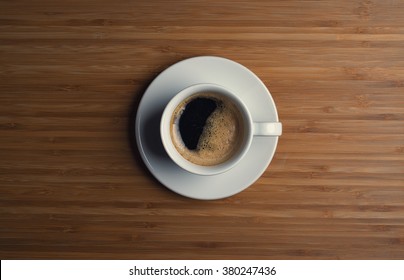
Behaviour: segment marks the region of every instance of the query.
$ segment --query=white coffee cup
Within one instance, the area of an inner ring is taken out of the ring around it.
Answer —
[[[251,145],[253,138],[258,136],[269,137],[276,137],[282,135],[282,124],[279,122],[254,122],[248,109],[242,100],[236,95],[229,90],[222,86],[214,84],[203,83],[190,86],[182,90],[172,98],[166,106],[161,118],[160,129],[162,143],[169,157],[180,167],[192,173],[200,175],[215,175],[227,171],[236,165],[247,153]],[[234,104],[242,117],[243,126],[242,139],[238,149],[231,158],[222,163],[215,165],[198,165],[186,159],[179,153],[174,144],[171,137],[172,123],[172,118],[178,106],[186,99],[193,95],[202,92],[212,92],[229,100]]]

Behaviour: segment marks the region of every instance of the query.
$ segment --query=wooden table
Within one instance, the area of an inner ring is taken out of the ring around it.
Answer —
[[[281,1],[132,1],[126,0],[34,1],[0,1],[0,258],[5,259],[329,259],[404,259],[404,1]],[[235,60],[255,72],[269,88],[276,103],[284,129],[275,157],[263,176],[244,192],[227,199],[212,201],[191,200],[171,192],[154,179],[143,163],[128,131],[140,100],[148,84],[166,67],[183,59],[201,55],[215,55]]]

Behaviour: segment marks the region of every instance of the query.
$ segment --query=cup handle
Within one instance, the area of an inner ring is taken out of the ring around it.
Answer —
[[[254,122],[253,124],[254,132],[254,136],[280,136],[282,133],[282,124],[279,122]]]

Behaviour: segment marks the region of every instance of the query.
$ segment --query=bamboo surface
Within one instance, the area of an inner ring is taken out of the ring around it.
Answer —
[[[121,0],[49,1],[1,1],[0,6],[0,259],[404,259],[404,1],[394,0],[338,1],[334,0],[316,1],[137,1]],[[154,179],[143,163],[134,144],[130,128],[140,99],[150,82],[166,67],[183,59],[201,55],[223,56],[241,63],[257,74],[271,91],[284,129],[274,159],[261,178],[246,190],[230,198],[213,201],[192,200],[171,192]]]

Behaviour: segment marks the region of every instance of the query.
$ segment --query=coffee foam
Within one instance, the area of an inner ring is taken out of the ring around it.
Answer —
[[[243,132],[242,117],[233,103],[229,99],[219,98],[217,94],[209,92],[204,93],[200,93],[189,98],[184,101],[178,106],[173,115],[171,135],[176,148],[181,155],[187,160],[199,165],[207,166],[216,165],[224,162],[231,158],[238,150],[243,138]],[[185,145],[181,137],[179,129],[179,121],[186,105],[197,97],[211,98],[216,101],[218,106],[212,114],[207,119],[197,146],[196,150],[189,150]]]

